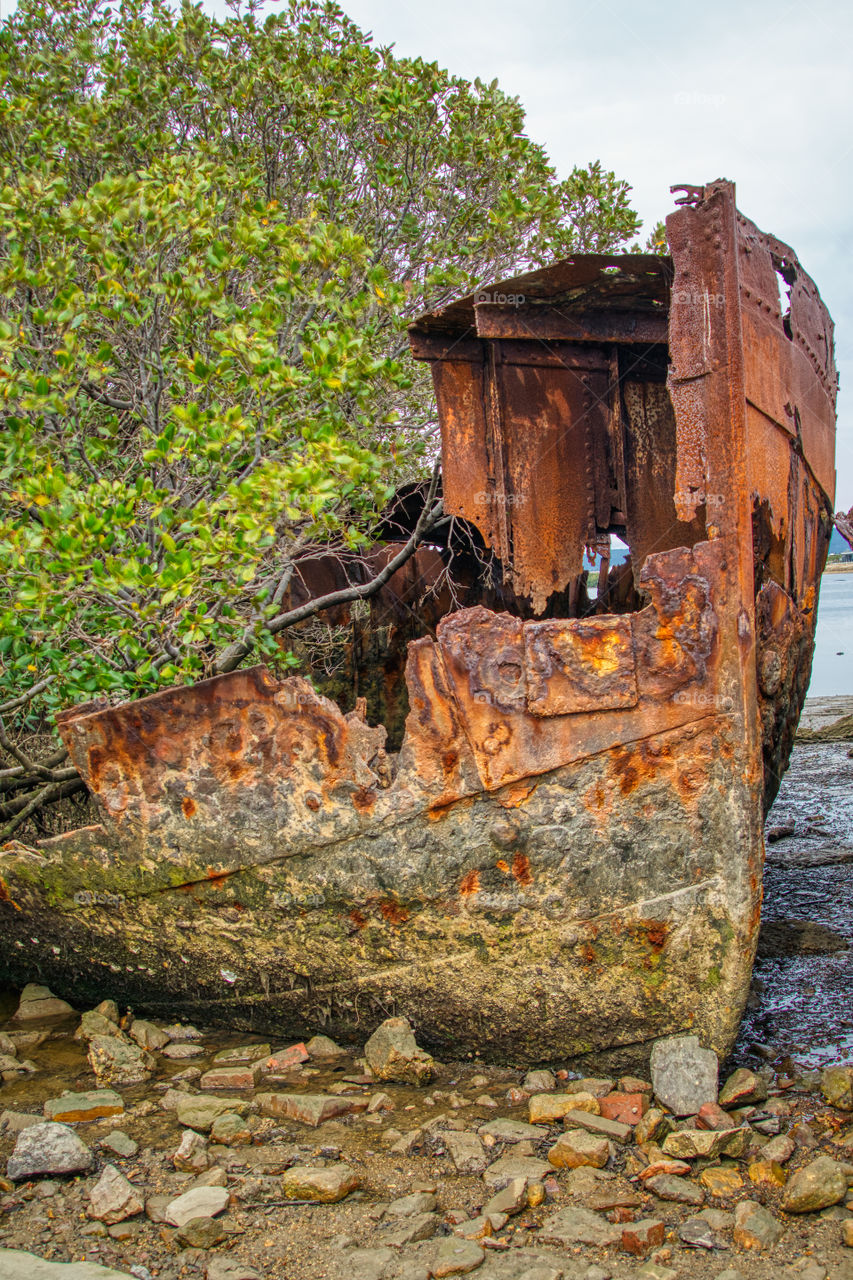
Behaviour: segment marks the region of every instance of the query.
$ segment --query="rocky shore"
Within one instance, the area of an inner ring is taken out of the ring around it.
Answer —
[[[344,1050],[319,1033],[298,1044],[278,1045],[135,1018],[108,999],[80,1016],[45,988],[32,986],[0,1035],[0,1169],[0,1276],[5,1280],[150,1280],[420,1280],[473,1273],[485,1280],[853,1280],[853,1066],[795,1073],[736,1067],[720,1081],[718,1060],[689,1035],[657,1042],[648,1079],[575,1078],[566,1070],[484,1067],[475,1060],[439,1064],[420,1048],[406,1020],[390,1018],[358,1051]]]

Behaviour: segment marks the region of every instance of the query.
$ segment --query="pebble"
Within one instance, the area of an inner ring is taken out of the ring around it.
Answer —
[[[113,1130],[98,1141],[100,1148],[107,1150],[122,1158],[132,1158],[139,1152],[139,1144],[121,1130]]]
[[[599,1137],[580,1129],[572,1129],[561,1134],[556,1143],[548,1152],[549,1163],[555,1168],[571,1169],[586,1166],[601,1168],[605,1167],[612,1153],[612,1147],[608,1139]]]
[[[736,1205],[733,1238],[735,1243],[748,1250],[763,1251],[774,1246],[782,1236],[783,1229],[780,1223],[773,1217],[769,1211],[756,1201],[745,1200]]]

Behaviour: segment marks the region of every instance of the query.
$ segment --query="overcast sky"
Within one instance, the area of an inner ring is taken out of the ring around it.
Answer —
[[[544,144],[560,175],[597,158],[632,185],[634,204],[649,227],[673,208],[669,186],[681,182],[700,184],[722,176],[736,181],[739,208],[760,226],[790,244],[816,282],[836,322],[837,357],[842,379],[837,452],[838,508],[853,506],[853,361],[853,229],[850,212],[853,202],[853,8],[841,0],[791,4],[783,0],[720,0],[702,5],[681,0],[467,0],[343,0],[343,8],[380,44],[393,44],[401,55],[422,55],[467,78],[498,79],[505,91],[518,96],[526,109],[529,135]],[[208,9],[225,14],[224,0],[205,0]],[[0,15],[10,12],[11,0],[0,0]]]
[[[494,0],[432,0],[417,4],[399,0],[345,0],[344,9],[381,44],[394,44],[398,52],[433,59],[464,77],[498,78],[505,91],[518,96],[527,110],[528,134],[545,145],[560,175],[595,158],[632,184],[634,204],[649,228],[673,208],[669,187],[679,181],[700,184],[722,176],[736,181],[739,207],[748,217],[792,246],[815,281],[836,322],[837,357],[842,379],[837,450],[838,508],[853,506],[853,315],[853,134],[853,8],[841,1],[789,4],[781,0],[718,0],[713,5],[666,0]]]

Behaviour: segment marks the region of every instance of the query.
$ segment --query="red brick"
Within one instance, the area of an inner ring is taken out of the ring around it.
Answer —
[[[649,1096],[644,1093],[623,1093],[613,1092],[599,1099],[600,1114],[606,1118],[630,1125],[636,1125],[648,1109],[649,1105]]]
[[[310,1059],[304,1043],[301,1042],[277,1051],[268,1058],[264,1060],[263,1065],[265,1072],[272,1075],[289,1071]]]
[[[626,1226],[622,1231],[621,1246],[624,1251],[639,1257],[644,1256],[653,1249],[663,1244],[665,1232],[665,1225],[663,1221],[651,1219],[644,1219]]]
[[[250,1064],[246,1066],[213,1068],[204,1074],[199,1081],[200,1087],[204,1090],[214,1089],[223,1090],[248,1090],[254,1088],[259,1074],[259,1064]]]

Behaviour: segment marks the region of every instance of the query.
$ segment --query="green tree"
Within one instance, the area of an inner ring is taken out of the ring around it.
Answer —
[[[275,638],[294,618],[284,605],[295,556],[317,541],[352,551],[365,546],[395,485],[427,467],[436,423],[430,387],[406,357],[405,326],[414,315],[491,279],[577,251],[615,249],[638,230],[626,185],[594,163],[559,182],[542,149],[525,135],[521,105],[492,84],[458,80],[434,65],[375,48],[336,5],[297,0],[263,20],[252,10],[220,22],[187,3],[177,14],[161,0],[126,0],[114,11],[102,0],[24,0],[0,30],[0,396],[5,425],[0,444],[0,557],[7,571],[0,588],[0,746],[9,759],[0,773],[0,813],[7,835],[41,804],[75,785],[54,742],[35,760],[26,735],[47,733],[56,708],[95,695],[126,697],[231,668],[251,653],[282,663],[294,660]]]

